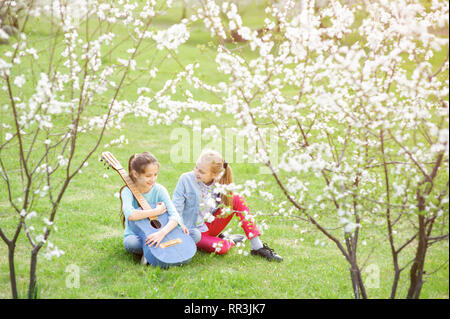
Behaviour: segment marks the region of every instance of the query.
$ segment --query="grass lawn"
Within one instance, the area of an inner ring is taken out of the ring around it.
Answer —
[[[347,263],[330,241],[312,232],[308,226],[299,221],[265,218],[269,227],[262,236],[285,260],[281,263],[270,263],[258,257],[238,253],[239,248],[235,247],[222,257],[199,252],[189,264],[167,270],[140,266],[139,260],[126,252],[122,243],[123,231],[119,218],[120,200],[114,197],[122,182],[116,173],[108,171],[109,179],[102,178],[105,171],[101,163],[93,160],[85,170],[71,183],[56,219],[58,230],[51,235],[50,240],[65,251],[64,255],[50,261],[40,256],[38,268],[39,293],[42,298],[252,298],[353,298]],[[123,164],[131,152],[149,150],[155,154],[162,165],[158,182],[165,185],[171,194],[180,174],[193,168],[192,163],[171,164],[167,145],[171,144],[170,135],[171,127],[148,127],[144,120],[127,119],[125,123],[135,128],[127,131],[129,145],[110,149]],[[388,296],[392,279],[389,246],[371,243],[378,246],[370,260],[380,267],[380,288],[369,289],[369,297],[382,298]],[[448,298],[448,264],[427,280],[422,293],[422,298]],[[28,244],[22,235],[18,248],[16,262],[22,296],[26,291],[29,252],[25,248]],[[0,283],[0,298],[10,297],[6,246],[2,245],[0,249],[1,272]],[[443,242],[432,249],[427,261],[428,269],[435,269],[448,259],[448,242]],[[256,165],[234,164],[233,169],[238,182],[259,174]],[[73,265],[80,268],[80,288],[66,288],[66,281],[70,275],[68,267]],[[248,198],[250,208],[264,211],[264,203],[256,199]],[[406,294],[407,284],[405,272],[399,291],[399,297]],[[235,220],[230,226],[235,233],[240,231]],[[314,244],[318,237],[325,246]],[[243,251],[249,251],[250,246],[248,242]],[[364,251],[372,250],[369,242]],[[362,233],[362,239],[370,234]]]
[[[106,171],[97,160],[103,150],[110,150],[126,168],[130,154],[149,151],[157,157],[161,165],[158,181],[172,194],[180,174],[192,170],[196,159],[192,155],[189,163],[172,163],[170,156],[171,145],[178,142],[171,134],[178,124],[149,126],[146,119],[130,117],[124,119],[121,131],[108,131],[101,146],[91,159],[88,166],[73,180],[62,201],[56,219],[57,231],[51,234],[50,240],[66,253],[62,256],[49,261],[40,255],[38,262],[38,285],[40,298],[353,298],[348,264],[331,241],[313,231],[311,226],[300,220],[260,216],[257,222],[265,222],[269,227],[260,237],[285,258],[282,263],[271,263],[261,258],[238,253],[240,248],[234,247],[224,257],[198,252],[189,264],[167,270],[141,266],[138,259],[125,251],[123,244],[123,231],[119,216],[120,200],[113,195],[123,186],[120,177],[113,171]],[[379,268],[380,280],[379,288],[368,288],[369,298],[385,298],[389,297],[393,276],[393,269],[388,241],[376,242],[369,239],[372,235],[370,228],[361,230],[361,241],[367,239],[367,246],[360,246],[362,260],[371,253],[368,264],[374,264]],[[427,278],[421,294],[421,298],[449,298],[449,245],[447,240],[433,246],[426,260],[426,271],[440,270]],[[198,44],[208,45],[208,35],[199,26],[195,27],[190,40],[179,49],[180,60],[185,64],[195,59],[200,61],[200,72],[206,76],[214,74],[212,55],[203,52]],[[20,297],[26,297],[28,280],[30,247],[25,235],[21,234],[16,252],[16,268]],[[251,178],[272,182],[271,176],[259,173],[259,166],[255,164],[237,163],[230,161],[237,184]],[[0,242],[0,298],[11,298],[6,245]],[[0,223],[10,237],[17,220],[13,215],[0,212]],[[269,215],[272,213],[268,204],[258,198],[247,198],[251,211],[262,211]],[[70,279],[70,269],[74,266],[79,269],[79,287],[69,288],[66,281]],[[408,272],[403,272],[397,295],[404,298],[408,287]],[[130,143],[123,146],[113,146],[106,149],[104,145],[124,134]],[[182,12],[177,9],[159,23],[168,25],[176,20]],[[131,98],[140,83],[136,83],[122,92],[123,97]],[[0,209],[8,207],[5,188],[0,189]],[[171,76],[175,68],[174,64],[167,64],[163,78]],[[242,233],[235,219],[229,226],[233,233]],[[0,106],[9,103],[3,91],[0,95]],[[204,115],[192,112],[191,117],[209,121]],[[89,145],[91,137],[87,136],[82,139],[81,147]],[[406,262],[413,252],[411,246],[401,261]],[[274,185],[272,191],[284,200],[280,191]],[[30,37],[37,40],[42,34],[30,32]],[[152,56],[150,51],[139,58],[144,60]],[[242,251],[251,252],[248,241]],[[0,55],[7,49],[3,45],[0,49]],[[250,25],[258,25],[255,18]],[[221,124],[225,125],[229,119],[225,118]],[[1,111],[1,117],[8,113]],[[110,177],[104,178],[105,172]]]

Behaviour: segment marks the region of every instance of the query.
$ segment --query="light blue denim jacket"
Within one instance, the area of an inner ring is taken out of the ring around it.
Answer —
[[[193,171],[182,174],[177,183],[173,196],[172,201],[177,211],[180,215],[185,225],[189,229],[194,229],[196,226],[196,222],[200,206],[201,198],[201,191],[197,184],[194,172]]]

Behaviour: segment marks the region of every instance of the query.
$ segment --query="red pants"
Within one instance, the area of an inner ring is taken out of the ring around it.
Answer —
[[[221,255],[226,253],[234,244],[233,242],[228,240],[217,237],[225,228],[231,220],[234,215],[238,216],[241,221],[243,229],[248,239],[251,239],[261,234],[253,222],[247,220],[242,212],[249,212],[249,208],[247,206],[244,198],[238,195],[233,195],[233,212],[229,215],[225,217],[216,217],[222,213],[220,209],[214,213],[215,218],[211,223],[205,222],[206,226],[208,227],[208,231],[201,233],[201,240],[197,243],[197,247],[201,250],[209,252],[214,252]]]

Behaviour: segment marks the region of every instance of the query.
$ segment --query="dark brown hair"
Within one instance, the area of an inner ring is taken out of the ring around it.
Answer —
[[[145,169],[147,165],[155,164],[159,167],[159,163],[155,156],[154,156],[148,152],[144,152],[139,154],[134,154],[129,158],[128,167],[128,173],[131,179],[135,182],[135,179],[132,173],[133,170],[140,174],[144,173]],[[123,227],[125,227],[125,217],[122,210],[122,199],[120,195],[121,202],[121,206],[120,215],[122,222]],[[125,186],[121,188],[120,193],[121,193]]]
[[[144,152],[139,154],[134,154],[129,158],[128,167],[128,172],[130,177],[134,182],[135,180],[131,172],[133,170],[140,174],[144,173],[146,166],[151,164],[155,164],[159,167],[159,163],[155,156],[154,156],[148,152]]]

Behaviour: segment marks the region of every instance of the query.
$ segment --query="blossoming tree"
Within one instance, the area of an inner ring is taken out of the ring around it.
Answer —
[[[370,254],[362,249],[359,240],[363,232],[375,234],[374,241],[383,241],[391,248],[393,279],[390,297],[395,299],[401,272],[409,270],[407,298],[418,298],[424,281],[424,262],[431,246],[442,240],[448,240],[448,125],[449,118],[448,95],[448,36],[439,36],[436,30],[448,27],[449,2],[434,0],[426,7],[421,1],[405,0],[354,1],[350,6],[338,1],[329,1],[327,7],[314,11],[314,1],[302,1],[303,7],[299,14],[289,14],[294,2],[288,0],[285,9],[267,6],[262,33],[247,27],[234,4],[204,0],[191,21],[201,20],[216,40],[215,59],[219,76],[226,75],[224,80],[202,80],[191,76],[186,109],[230,115],[240,135],[261,146],[249,154],[268,167],[284,198],[274,199],[281,216],[293,216],[306,221],[333,242],[348,263],[355,299],[368,297],[362,274],[361,253],[369,258]],[[270,160],[271,152],[262,136],[268,128],[277,135],[282,154],[278,166]],[[234,45],[224,42],[231,30],[236,32],[247,42]],[[194,97],[198,90],[209,91],[217,102],[213,104]],[[407,246],[412,252],[406,262],[401,257]],[[215,124],[208,129],[218,132]]]
[[[46,248],[45,257],[50,258],[64,253],[49,240],[52,231],[56,230],[55,217],[62,199],[71,181],[88,165],[88,161],[95,153],[108,129],[119,128],[125,114],[148,115],[150,106],[162,109],[159,121],[164,120],[165,110],[170,109],[164,97],[175,81],[190,72],[182,69],[158,91],[152,91],[148,88],[139,91],[139,100],[127,100],[121,92],[138,77],[141,82],[149,85],[153,79],[159,77],[158,68],[164,60],[176,54],[174,50],[190,36],[185,24],[175,25],[166,30],[158,30],[152,23],[172,2],[154,0],[135,2],[124,0],[114,2],[106,1],[69,1],[65,0],[35,3],[30,0],[20,2],[23,8],[18,39],[10,45],[1,47],[3,53],[0,57],[0,100],[2,104],[0,112],[0,185],[2,221],[0,225],[0,236],[8,248],[9,266],[12,298],[18,297],[14,259],[18,237],[22,232],[26,233],[31,250],[28,298],[36,295],[36,279],[37,257],[42,248]],[[10,0],[4,0],[1,5],[4,10],[13,10],[18,2]],[[38,27],[44,35],[36,39],[30,31]],[[153,60],[140,58],[143,52],[153,52]]]

